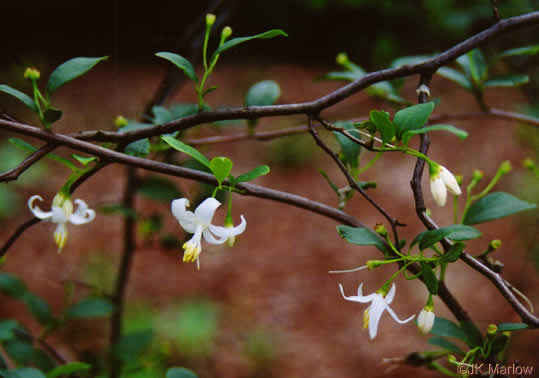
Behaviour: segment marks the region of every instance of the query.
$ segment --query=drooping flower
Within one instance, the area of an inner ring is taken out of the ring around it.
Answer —
[[[434,324],[435,319],[435,315],[431,306],[425,306],[421,311],[418,316],[417,324],[420,332],[425,335],[429,333],[432,329]]]
[[[462,193],[459,185],[457,181],[451,172],[444,167],[440,165],[434,165],[434,164],[430,166],[430,177],[431,191],[433,198],[438,205],[442,207],[445,205],[447,196],[447,189],[454,195],[459,195]]]
[[[358,288],[358,295],[349,297],[345,296],[343,288],[341,284],[338,285],[345,300],[363,303],[371,303],[369,307],[364,312],[363,320],[364,322],[364,328],[368,328],[370,339],[374,339],[377,334],[379,322],[384,311],[387,310],[393,319],[400,324],[406,323],[412,320],[416,316],[414,315],[410,316],[407,320],[400,320],[395,313],[389,306],[394,298],[396,287],[394,283],[387,294],[382,290],[365,296],[362,295],[362,282]]]
[[[214,198],[210,197],[205,200],[195,209],[194,213],[185,209],[189,206],[189,199],[182,198],[172,201],[171,208],[173,214],[177,219],[184,230],[195,235],[183,245],[184,252],[183,259],[184,262],[197,262],[197,268],[199,268],[199,256],[202,250],[201,241],[202,235],[209,244],[223,244],[230,238],[240,234],[245,231],[246,225],[245,217],[241,216],[241,221],[240,225],[231,228],[218,226],[211,224],[215,211],[222,204]]]
[[[43,220],[48,220],[57,224],[54,234],[54,239],[58,247],[59,254],[66,243],[68,233],[66,225],[69,222],[76,225],[84,224],[90,222],[94,219],[96,214],[94,210],[88,208],[88,206],[83,200],[77,199],[73,202],[79,206],[73,213],[73,204],[68,194],[60,192],[53,199],[51,211],[45,212],[37,206],[32,205],[36,199],[43,201],[42,196],[36,195],[29,198],[28,205],[34,216]]]

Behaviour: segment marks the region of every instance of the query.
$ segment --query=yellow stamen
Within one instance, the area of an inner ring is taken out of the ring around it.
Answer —
[[[183,244],[184,253],[183,258],[183,262],[195,262],[195,261],[200,253],[201,249],[201,247],[190,241],[187,242]]]
[[[368,308],[364,311],[363,320],[363,326],[364,328],[368,328],[369,324],[369,308]]]

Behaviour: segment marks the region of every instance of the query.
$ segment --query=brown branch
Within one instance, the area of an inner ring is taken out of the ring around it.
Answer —
[[[27,158],[14,168],[1,174],[0,175],[0,182],[7,182],[15,180],[30,167],[56,148],[56,144],[52,143],[48,143],[36,151],[35,151],[30,155]]]

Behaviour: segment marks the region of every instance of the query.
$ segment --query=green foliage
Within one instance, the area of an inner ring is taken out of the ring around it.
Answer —
[[[72,362],[64,365],[59,366],[47,373],[46,378],[54,378],[64,376],[71,376],[72,374],[84,372],[88,371],[92,367],[89,364],[81,362]]]
[[[198,377],[195,373],[188,369],[179,367],[174,367],[176,368],[171,368],[167,371],[166,378],[196,378]]]
[[[429,345],[430,344],[436,346],[438,346],[450,352],[459,354],[463,355],[465,354],[458,346],[444,338],[440,337],[433,337],[428,340]]]
[[[46,378],[46,377],[42,372],[37,369],[33,368],[15,368],[17,369],[4,370],[4,371],[0,370],[0,375],[5,378]]]
[[[497,332],[513,331],[525,329],[527,329],[530,327],[526,324],[522,323],[500,323],[497,328]]]
[[[457,242],[450,247],[448,251],[444,254],[440,260],[441,263],[449,263],[457,261],[460,256],[465,248],[465,244],[460,242]]]
[[[283,36],[287,37],[289,35],[282,30],[278,29],[273,29],[266,32],[251,36],[234,38],[229,40],[224,43],[213,53],[212,60],[218,55],[231,48],[243,43],[256,39],[268,39],[273,38],[279,36]]]
[[[457,128],[451,125],[435,125],[429,126],[413,130],[407,131],[402,135],[402,144],[407,145],[409,141],[413,136],[433,131],[446,131],[456,135],[459,139],[463,140],[468,137],[468,133],[466,131]]]
[[[66,83],[84,74],[94,67],[95,65],[104,60],[108,59],[107,55],[102,57],[92,58],[81,57],[70,59],[59,66],[50,74],[47,86],[47,93],[51,94]]]
[[[65,312],[66,317],[73,318],[81,318],[104,317],[108,316],[113,313],[114,308],[113,304],[107,300],[102,298],[90,297],[83,300],[70,306]]]
[[[268,174],[270,170],[269,166],[265,165],[261,165],[244,174],[239,175],[239,176],[234,179],[234,182],[239,183],[244,182],[251,181],[261,176]]]
[[[524,46],[524,47],[509,49],[503,52],[498,56],[499,58],[506,57],[524,55],[534,55],[539,54],[539,44],[535,44],[537,45]]]
[[[512,74],[510,75],[500,76],[494,77],[485,82],[484,85],[486,87],[516,87],[525,84],[529,83],[529,76],[520,74]]]
[[[263,106],[272,105],[276,102],[280,95],[280,88],[278,84],[274,81],[270,80],[265,80],[257,83],[250,87],[245,98],[245,103],[244,101],[246,107],[255,106]]]
[[[125,148],[125,153],[135,156],[140,157],[144,157],[148,155],[150,151],[150,143],[147,137],[146,138],[129,143]],[[152,124],[142,123],[133,121],[129,121],[127,125],[121,128],[119,131],[126,132],[138,130],[154,126]]]
[[[448,226],[437,229],[425,231],[419,234],[412,242],[409,248],[412,248],[415,244],[419,243],[420,250],[423,250],[435,244],[444,238],[446,238],[457,241],[468,240],[480,237],[482,232],[472,227],[458,224]]]
[[[395,127],[389,118],[389,114],[384,111],[378,111],[372,110],[370,114],[369,120],[376,126],[376,130],[380,133],[383,143],[389,143],[395,136]]]
[[[395,126],[395,133],[399,141],[406,132],[422,128],[428,120],[434,108],[434,103],[432,102],[422,104],[414,105],[398,111],[394,116],[393,123]]]
[[[420,264],[421,268],[421,273],[425,283],[431,295],[436,295],[438,291],[438,281],[432,268],[429,264],[422,261],[421,262]]]
[[[487,222],[523,211],[535,209],[536,205],[521,200],[507,193],[501,192],[494,192],[496,193],[491,193],[474,203],[469,209],[464,218],[462,223],[467,225],[476,224]]]
[[[220,186],[224,180],[228,177],[231,171],[233,166],[233,162],[229,159],[225,157],[214,157],[210,162],[209,167],[216,179]]]
[[[357,143],[346,136],[335,130],[333,133],[335,135],[336,139],[340,146],[341,150],[339,154],[339,157],[343,164],[353,171],[354,177],[357,174],[353,170],[357,170],[358,164],[359,164],[358,160],[360,151],[360,147]],[[340,121],[335,123],[335,126],[342,128],[346,130],[357,130],[352,122],[344,122]],[[358,134],[358,139],[360,139]]]
[[[12,144],[20,148],[33,152],[37,151],[37,148],[23,140],[18,138],[9,138],[8,141]],[[45,155],[52,160],[56,161],[68,167],[72,170],[76,170],[77,168],[72,162],[60,156],[50,153]]]
[[[164,135],[160,137],[164,141],[171,147],[190,156],[205,166],[210,168],[210,162],[204,155],[194,148],[180,141],[169,135]]]
[[[115,353],[117,357],[126,363],[132,363],[136,361],[149,347],[153,337],[153,332],[150,330],[141,330],[143,331],[132,332],[127,334],[122,337],[118,343],[114,348]]]
[[[12,96],[18,99],[18,100],[22,102],[29,108],[33,111],[37,113],[38,112],[38,108],[33,99],[24,93],[17,90],[7,85],[2,84],[1,86],[0,84],[0,92],[3,92]]]
[[[370,230],[366,228],[358,227],[353,227],[342,225],[337,226],[337,230],[340,236],[348,242],[352,244],[363,245],[373,245],[381,251],[385,253],[387,250],[385,245],[381,238],[377,234]]]
[[[9,319],[10,320],[0,320],[0,341],[5,341],[10,340],[14,338],[14,331],[18,326],[18,325],[17,321]]]
[[[174,64],[177,67],[184,72],[187,77],[194,82],[199,82],[194,68],[192,64],[185,58],[180,55],[174,53],[166,52],[160,52],[155,54],[157,56],[167,60]]]

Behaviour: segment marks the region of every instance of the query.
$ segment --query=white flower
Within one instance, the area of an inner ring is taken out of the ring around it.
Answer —
[[[362,295],[362,282],[358,288],[358,296],[345,297],[341,283],[339,286],[344,299],[362,303],[372,303],[364,312],[364,328],[369,328],[369,335],[372,340],[375,336],[376,338],[379,321],[384,311],[387,310],[394,320],[400,324],[406,323],[412,320],[416,316],[414,315],[405,320],[400,320],[395,313],[389,306],[389,305],[393,300],[395,293],[396,287],[394,283],[385,297],[384,294],[378,292],[365,296]]]
[[[56,229],[54,232],[54,239],[59,248],[58,251],[60,253],[66,242],[67,238],[67,231],[66,224],[69,222],[78,225],[90,222],[95,218],[95,211],[89,208],[85,202],[79,199],[74,201],[78,206],[77,210],[73,213],[73,205],[68,194],[60,192],[54,197],[51,211],[43,211],[36,205],[34,208],[33,203],[36,199],[43,201],[42,197],[38,195],[35,195],[29,198],[28,205],[34,216],[43,220],[49,220],[54,223],[58,223]]]
[[[418,316],[417,324],[420,332],[425,335],[429,333],[432,329],[434,324],[435,319],[435,315],[431,307],[427,306],[423,308]]]
[[[184,252],[183,259],[184,262],[197,262],[197,268],[199,268],[199,256],[201,252],[201,241],[202,235],[209,244],[222,244],[226,242],[228,238],[241,234],[246,229],[246,221],[242,214],[240,225],[232,228],[222,227],[211,224],[213,216],[216,210],[221,204],[214,198],[210,197],[205,200],[195,209],[194,213],[185,209],[190,205],[188,199],[183,198],[172,201],[171,208],[173,214],[178,220],[183,229],[188,232],[194,234],[192,238],[183,245]]]
[[[461,195],[461,190],[457,181],[451,172],[442,166],[438,166],[430,171],[430,175],[431,191],[433,198],[438,205],[443,207],[446,203],[447,191],[448,190],[454,195]]]

